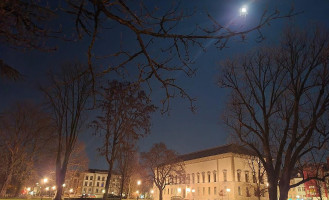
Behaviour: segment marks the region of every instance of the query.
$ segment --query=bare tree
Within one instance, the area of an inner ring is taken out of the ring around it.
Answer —
[[[62,72],[58,75],[51,75],[51,85],[47,88],[41,88],[45,96],[51,112],[56,128],[57,139],[56,172],[56,184],[57,190],[55,198],[57,200],[61,200],[63,189],[62,185],[64,184],[66,174],[70,158],[75,146],[82,127],[84,123],[86,110],[87,101],[90,95],[90,78],[88,74],[80,75],[83,71],[83,65],[79,64],[70,64],[62,66]]]
[[[138,171],[139,167],[137,156],[137,152],[136,147],[134,143],[136,143],[136,140],[130,141],[130,143],[128,139],[128,141],[126,141],[119,147],[117,159],[118,166],[118,170],[121,176],[120,191],[120,198],[121,200],[124,192],[127,196],[129,192],[129,186],[132,175]]]
[[[18,50],[35,49],[43,51],[49,51],[55,49],[46,45],[46,41],[50,38],[55,37],[56,33],[50,29],[47,25],[55,16],[55,12],[50,8],[48,4],[37,0],[23,1],[25,0],[4,0],[0,2],[0,38],[1,44]],[[21,74],[15,69],[7,64],[0,57],[0,77],[16,80],[21,78]]]
[[[163,191],[168,183],[171,176],[178,175],[180,176],[184,174],[184,163],[180,160],[178,155],[175,151],[168,149],[164,143],[158,143],[153,145],[149,152],[145,152],[141,154],[142,161],[142,165],[148,170],[150,178],[158,189],[159,191],[159,200],[163,200]]]
[[[253,31],[258,31],[263,39],[260,29],[273,20],[292,16],[296,14],[293,10],[286,14],[282,14],[277,10],[270,12],[266,10],[260,18],[259,23],[250,28],[238,26],[232,27],[222,25],[217,21],[210,14],[205,12],[205,16],[198,16],[198,18],[203,17],[207,20],[209,26],[205,27],[192,21],[194,12],[184,12],[184,8],[177,1],[167,2],[160,9],[154,4],[150,5],[139,2],[123,0],[117,0],[109,2],[102,0],[89,1],[79,0],[66,0],[70,8],[68,12],[76,17],[75,23],[77,32],[80,37],[84,35],[90,36],[90,44],[88,50],[89,71],[94,78],[101,76],[110,72],[118,72],[119,75],[125,76],[132,66],[136,67],[137,75],[134,82],[139,84],[146,82],[148,87],[153,78],[166,90],[162,102],[164,104],[163,111],[168,109],[170,98],[180,95],[190,100],[193,109],[193,100],[176,82],[176,80],[172,73],[178,72],[182,72],[189,77],[193,77],[195,70],[190,66],[193,62],[193,58],[189,58],[193,51],[191,48],[196,46],[203,50],[207,48],[202,44],[208,40],[213,40],[216,47],[223,48],[231,38],[236,37],[245,38],[245,35]],[[124,32],[125,36],[130,36],[136,39],[135,44],[131,43],[125,44],[124,39],[119,36],[117,39],[123,41],[117,46],[111,46],[110,52],[104,56],[98,56],[94,55],[93,48],[102,32],[107,31],[106,27],[114,27],[109,32],[120,31]],[[110,58],[108,67],[100,71],[92,65],[94,58],[104,57]],[[188,30],[180,28],[187,24],[193,24]],[[192,18],[190,22],[188,18]]]
[[[96,128],[96,132],[99,133],[102,138],[102,146],[99,148],[101,155],[105,156],[109,166],[105,188],[104,199],[108,198],[107,197],[109,187],[114,163],[117,156],[120,145],[124,145],[128,140],[128,139],[137,140],[145,135],[149,133],[150,123],[150,114],[156,110],[155,106],[151,104],[150,100],[146,95],[144,91],[142,91],[138,85],[127,83],[128,82],[123,83],[116,81],[110,81],[108,85],[102,88],[103,98],[100,102],[99,106],[103,114],[96,119],[93,124]]]
[[[3,113],[2,114],[0,122],[0,140],[1,152],[3,164],[1,165],[3,168],[3,180],[1,185],[0,196],[5,196],[8,186],[11,182],[14,175],[19,173],[27,175],[32,168],[37,156],[44,150],[46,150],[52,136],[52,129],[50,117],[37,106],[26,102],[25,102],[15,104]],[[20,179],[22,183],[28,176],[23,177],[21,176],[16,176],[16,179]]]
[[[329,52],[329,37],[328,32],[317,28],[311,29],[307,32],[291,28],[285,34],[279,46],[266,49],[261,49],[253,53],[224,63],[223,76],[220,80],[220,85],[231,90],[231,98],[228,104],[228,109],[224,115],[225,122],[241,142],[251,148],[260,160],[266,171],[269,184],[269,196],[271,200],[277,200],[277,187],[280,192],[280,200],[286,200],[290,186],[290,181],[297,162],[301,161],[306,155],[323,147],[329,139],[328,134],[329,78],[328,64]]]

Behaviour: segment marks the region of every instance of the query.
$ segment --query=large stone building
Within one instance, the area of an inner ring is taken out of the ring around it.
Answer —
[[[105,185],[107,178],[107,170],[88,169],[87,171],[82,173],[80,177],[82,179],[81,184],[82,182],[81,191],[81,195],[83,194],[87,194],[94,195],[97,197],[102,197],[103,194],[105,190]],[[110,183],[109,194],[118,195],[120,191],[120,180],[121,180],[120,176],[116,174],[112,174]]]
[[[231,144],[232,145],[221,146],[180,156],[185,166],[185,173],[184,178],[178,177],[174,177],[174,181],[168,181],[168,183],[163,191],[163,199],[166,200],[178,199],[199,200],[239,200],[268,199],[266,179],[264,174],[264,170],[258,167],[259,163],[258,161],[256,165],[251,160],[255,160],[251,153],[247,149],[240,146]],[[155,189],[154,199],[159,199],[159,192],[155,186]],[[261,180],[255,180],[259,177],[261,177]],[[262,175],[258,177],[260,171]],[[260,193],[256,191],[261,191]]]

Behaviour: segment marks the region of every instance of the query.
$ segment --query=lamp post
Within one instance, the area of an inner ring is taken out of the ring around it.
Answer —
[[[229,200],[229,194],[231,190],[228,188],[226,189],[228,196],[228,200]]]
[[[142,180],[137,180],[137,186],[140,186],[142,182],[140,181]],[[139,191],[138,190],[136,191],[137,195],[137,200],[139,199]]]

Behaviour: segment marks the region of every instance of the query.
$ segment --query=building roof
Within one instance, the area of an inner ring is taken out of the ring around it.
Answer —
[[[228,153],[232,153],[246,155],[255,155],[250,149],[239,145],[233,144],[227,144],[229,145],[220,146],[212,148],[199,151],[186,154],[180,156],[180,159],[184,161],[196,159],[205,157],[223,154]]]
[[[96,169],[89,169],[85,171],[88,173],[96,173],[107,174],[108,172],[108,170]],[[112,173],[112,175],[118,175],[119,173],[118,172],[113,170]]]

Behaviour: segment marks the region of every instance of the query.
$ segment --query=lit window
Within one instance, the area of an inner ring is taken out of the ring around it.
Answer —
[[[197,173],[197,183],[200,183],[200,173]]]
[[[245,173],[245,180],[248,184],[249,180],[249,172],[247,170]]]
[[[227,170],[223,170],[223,179],[225,183],[227,180]]]
[[[202,172],[202,182],[205,183],[205,172]]]
[[[187,184],[190,184],[190,174],[187,174]]]
[[[257,181],[255,171],[253,174],[253,183],[256,183]]]
[[[241,170],[237,170],[237,181],[240,182],[241,180]]]

